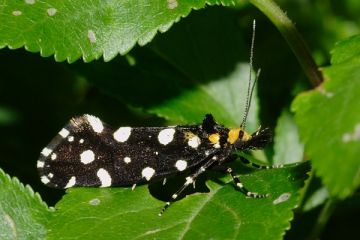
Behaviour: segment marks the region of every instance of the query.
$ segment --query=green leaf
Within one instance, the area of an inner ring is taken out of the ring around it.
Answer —
[[[332,64],[336,64],[347,61],[353,57],[358,56],[360,55],[360,43],[359,45],[360,39],[360,35],[357,35],[337,43],[335,47],[332,51],[332,58],[331,60]]]
[[[64,61],[73,62],[82,57],[86,62],[103,56],[105,61],[109,61],[119,53],[124,54],[133,48],[135,44],[144,45],[152,40],[158,31],[163,32],[167,31],[173,24],[189,14],[192,9],[197,9],[214,4],[233,5],[233,0],[182,1],[174,0],[140,0],[136,1],[130,0],[109,1],[97,0],[77,1],[65,0],[61,1],[51,0],[42,1],[34,0],[22,1],[0,0],[0,47],[19,48],[24,46],[30,52],[40,52],[42,56],[49,56],[54,54],[57,61]]]
[[[303,154],[304,148],[300,141],[297,127],[295,123],[292,115],[287,111],[283,111],[277,122],[275,130],[274,145],[274,152],[273,164],[288,164],[303,161]]]
[[[340,57],[334,56],[333,62],[337,62],[341,59],[349,59],[348,61],[333,65],[323,69],[325,80],[323,84],[316,89],[299,95],[293,103],[293,109],[296,113],[295,120],[299,127],[300,134],[301,138],[305,145],[305,153],[312,159],[314,168],[328,188],[331,195],[341,198],[349,197],[360,185],[360,164],[359,160],[360,150],[360,107],[360,55],[352,56],[350,51],[348,55]],[[360,47],[360,40],[356,41]],[[339,50],[335,48],[335,53]]]
[[[44,239],[47,231],[46,226],[50,213],[45,203],[41,200],[40,196],[36,193],[28,186],[23,185],[15,178],[12,179],[0,169],[0,239]]]
[[[311,210],[321,205],[328,199],[329,195],[328,190],[324,187],[320,187],[322,188],[319,188],[315,191],[307,198],[305,203],[303,207],[303,211],[306,212]]]
[[[298,192],[304,180],[310,165],[306,163],[288,168],[259,171],[250,175],[242,175],[241,179],[250,190],[271,194],[269,198],[263,199],[249,199],[235,189],[229,178],[224,182],[208,182],[210,193],[199,193],[191,195],[171,205],[162,217],[157,216],[164,203],[152,197],[147,191],[146,186],[140,186],[133,191],[129,188],[85,189],[69,189],[67,194],[56,206],[57,210],[54,217],[50,223],[50,229],[48,239],[115,239],[240,239],[279,239],[290,226],[289,222],[293,217],[292,209],[296,207],[299,196]]]
[[[214,82],[199,85],[183,92],[178,96],[157,106],[151,107],[148,111],[178,122],[198,122],[207,113],[212,113],[218,122],[227,126],[236,126],[240,124],[244,111],[244,105],[246,101],[247,92],[249,65],[244,63],[236,66],[232,73],[225,77]],[[249,115],[248,120],[249,129],[255,130],[257,127],[257,101],[256,92],[255,90],[252,100],[252,104]]]

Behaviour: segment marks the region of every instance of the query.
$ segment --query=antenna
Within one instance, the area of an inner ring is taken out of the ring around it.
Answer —
[[[247,117],[250,109],[252,95],[255,87],[255,85],[260,74],[260,69],[258,70],[253,84],[251,86],[252,78],[253,56],[255,36],[256,22],[254,18],[253,23],[252,36],[250,54],[249,63],[250,67],[249,72],[249,79],[247,92],[247,96],[246,101],[244,114],[240,127],[244,132],[245,130]]]

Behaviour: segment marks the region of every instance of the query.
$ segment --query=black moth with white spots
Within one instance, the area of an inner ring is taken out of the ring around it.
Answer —
[[[96,117],[89,115],[84,115],[72,119],[58,134],[41,153],[37,166],[43,183],[51,187],[60,188],[65,188],[77,186],[97,186],[101,187],[116,186],[127,186],[165,177],[189,169],[197,169],[210,160],[215,165],[220,165],[237,149],[242,150],[261,147],[268,141],[267,131],[258,131],[252,137],[238,128],[230,130],[216,123],[208,114],[201,125],[166,127],[121,127],[117,129],[113,129]],[[229,139],[229,134],[238,134],[238,139]]]
[[[211,114],[207,115],[201,125],[178,126],[172,127],[121,127],[115,130],[93,115],[84,115],[72,119],[57,135],[41,153],[37,165],[42,182],[50,187],[65,188],[80,186],[96,186],[100,187],[119,186],[127,186],[163,178],[187,170],[191,173],[186,179],[184,186],[172,196],[173,200],[189,185],[195,181],[198,175],[209,169],[221,171],[231,174],[237,187],[249,197],[260,198],[266,196],[251,192],[244,187],[231,168],[226,167],[224,163],[234,160],[233,153],[237,150],[241,151],[264,147],[271,139],[268,129],[260,129],[251,135],[239,128],[229,129],[216,123]],[[260,165],[252,164],[253,167],[262,168]]]

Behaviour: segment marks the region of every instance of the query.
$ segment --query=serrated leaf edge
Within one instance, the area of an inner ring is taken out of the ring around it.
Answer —
[[[34,191],[31,187],[31,186],[27,184],[25,185],[20,182],[18,178],[14,177],[10,177],[10,175],[6,174],[0,167],[0,178],[3,178],[5,184],[8,183],[14,185],[20,189],[20,191],[24,192],[27,194],[32,198],[36,199],[42,206],[46,207],[46,209],[50,211],[47,205],[42,199],[39,193],[35,192]]]
[[[17,46],[13,46],[9,43],[5,43],[2,45],[0,45],[0,49],[6,47],[11,50],[23,48],[28,51],[35,53],[39,52],[41,57],[48,57],[53,56],[56,62],[61,62],[66,61],[69,63],[73,63],[81,58],[85,62],[89,62],[103,58],[104,62],[108,62],[115,58],[115,57],[119,55],[123,56],[133,49],[136,44],[141,47],[151,42],[158,33],[164,33],[170,29],[174,24],[178,22],[183,18],[187,17],[191,12],[193,10],[198,10],[206,7],[207,6],[221,5],[222,6],[234,6],[236,1],[232,1],[228,4],[222,1],[219,1],[213,4],[208,1],[201,7],[190,7],[184,11],[185,13],[178,15],[175,19],[163,24],[161,24],[157,27],[151,30],[134,40],[133,43],[129,44],[128,48],[124,50],[120,49],[112,54],[108,55],[105,54],[105,49],[102,49],[92,55],[87,57],[85,53],[81,51],[79,55],[72,56],[68,55],[63,59],[58,57],[58,50],[54,48],[52,50],[49,54],[44,54],[41,46],[37,41],[38,50],[34,51],[29,51],[29,45],[26,40]],[[79,49],[83,49],[80,46]]]

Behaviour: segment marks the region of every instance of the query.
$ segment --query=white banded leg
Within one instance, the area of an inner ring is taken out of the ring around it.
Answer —
[[[264,198],[268,197],[268,194],[257,194],[259,193],[249,191],[243,184],[237,176],[235,172],[234,172],[232,168],[224,166],[224,165],[213,166],[212,170],[218,171],[230,174],[236,187],[245,195],[250,198]]]
[[[257,169],[270,169],[279,168],[283,168],[284,166],[283,164],[275,165],[261,165],[251,162],[245,158],[241,156],[240,155],[240,159],[244,165]]]
[[[194,184],[195,181],[198,176],[202,173],[206,171],[206,169],[207,169],[218,160],[216,157],[213,157],[204,164],[194,173],[187,177],[186,176],[186,181],[182,187],[172,195],[172,202],[176,200],[178,197],[189,185]],[[169,201],[168,201],[161,210],[159,214],[157,215],[162,216],[166,209],[170,206],[171,202]]]
[[[268,194],[259,194],[255,192],[252,192],[246,189],[237,176],[233,171],[230,167],[226,169],[226,172],[230,174],[235,184],[239,189],[242,193],[244,193],[247,197],[254,198],[264,198],[268,197]]]

